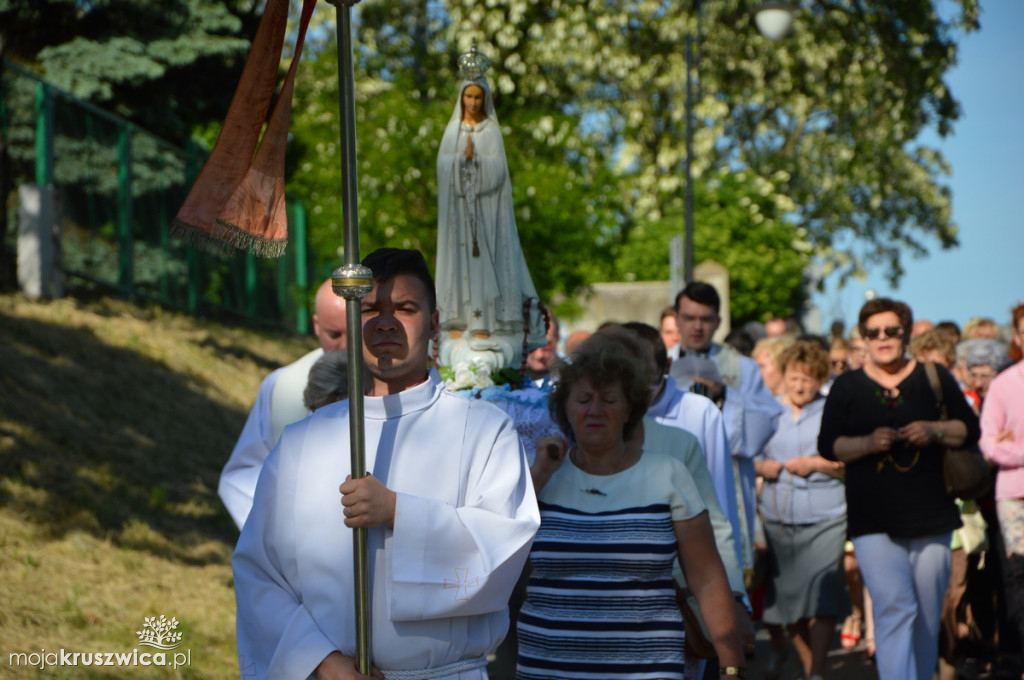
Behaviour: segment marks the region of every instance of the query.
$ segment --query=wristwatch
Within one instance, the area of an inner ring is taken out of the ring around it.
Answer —
[[[932,434],[932,439],[935,441],[940,441],[943,436],[943,431],[939,425],[937,425]]]
[[[745,667],[727,666],[720,669],[720,675],[741,678],[746,678],[747,674],[747,670]]]

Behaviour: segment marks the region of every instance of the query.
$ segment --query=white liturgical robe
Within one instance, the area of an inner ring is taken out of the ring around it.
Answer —
[[[705,503],[716,542],[732,591],[738,593],[745,593],[740,551],[734,537],[734,528],[724,513],[718,499],[714,482],[696,436],[682,428],[662,424],[649,415],[644,420],[644,451],[658,451],[677,458],[686,466],[702,499]],[[681,568],[677,559],[672,573],[681,586],[686,587]]]
[[[693,434],[700,445],[714,486],[714,490],[722,510],[731,525],[737,553],[742,560],[742,540],[734,472],[723,415],[711,400],[703,396],[679,389],[674,378],[666,376],[662,391],[648,408],[647,416],[652,417],[659,423],[681,429]]]
[[[711,344],[710,357],[715,363],[726,386],[722,410],[730,452],[733,457],[739,490],[737,500],[742,504],[740,518],[743,523],[741,538],[743,543],[745,566],[752,567],[756,503],[756,476],[752,458],[758,454],[776,430],[782,407],[765,385],[757,363],[728,346]],[[680,358],[680,344],[668,349],[669,356],[674,360]],[[688,390],[691,384],[673,372],[680,389]]]
[[[266,377],[261,384],[256,399],[233,451],[222,472],[217,492],[240,530],[243,526],[251,508],[256,485],[263,463],[278,440],[285,426],[305,418],[309,413],[303,402],[303,393],[308,381],[309,370],[323,354],[323,349],[317,348],[291,364],[275,370]]]
[[[524,454],[511,420],[495,406],[448,392],[434,371],[426,382],[398,394],[365,398],[366,469],[397,494],[394,528],[368,530],[371,624],[371,662],[383,671],[418,671],[416,677],[485,678],[484,658],[505,636],[509,623],[507,603],[527,557],[540,517]],[[338,487],[350,470],[348,403],[340,402],[318,409],[311,417],[288,427],[261,472],[252,509],[232,559],[236,589],[238,649],[243,676],[279,680],[307,678],[328,654],[336,650],[347,656],[355,656],[355,635],[352,532],[345,525]]]

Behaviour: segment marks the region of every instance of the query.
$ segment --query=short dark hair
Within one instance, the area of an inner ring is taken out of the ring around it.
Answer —
[[[629,440],[640,424],[648,408],[651,397],[649,367],[644,361],[627,349],[626,342],[640,342],[635,335],[620,328],[610,328],[596,333],[583,342],[571,356],[571,362],[561,363],[559,369],[559,380],[549,398],[549,410],[554,421],[569,438],[573,437],[567,411],[569,395],[575,385],[582,379],[588,379],[596,388],[620,384],[628,409],[628,415],[623,430],[623,439]]]
[[[733,329],[727,335],[724,340],[725,344],[729,345],[735,349],[744,356],[750,357],[755,343],[751,337],[747,332],[740,329]]]
[[[695,302],[712,307],[717,316],[720,312],[721,303],[719,295],[714,287],[704,282],[696,281],[691,281],[676,295],[674,307],[678,311],[681,301],[683,297],[689,298]]]
[[[795,341],[805,341],[814,342],[827,351],[830,349],[830,344],[828,339],[821,335],[808,333],[796,335]]]
[[[668,359],[667,350],[658,330],[651,325],[641,322],[628,322],[622,325],[625,329],[631,331],[639,338],[649,343],[652,348],[656,364],[661,375],[665,374],[668,364]]]
[[[420,280],[424,285],[428,296],[429,312],[433,313],[437,307],[437,301],[435,285],[426,261],[421,252],[413,249],[403,249],[386,247],[377,249],[363,258],[362,264],[372,270],[374,282],[379,283],[389,281],[401,274],[410,275]]]
[[[954,343],[960,340],[961,330],[959,325],[955,321],[949,320],[945,320],[936,324],[935,329],[946,333],[954,338]]]
[[[909,306],[903,302],[884,297],[880,297],[867,301],[862,307],[858,316],[858,329],[863,337],[865,333],[867,320],[873,315],[889,312],[896,314],[904,331],[904,342],[909,342],[913,320],[913,315]]]

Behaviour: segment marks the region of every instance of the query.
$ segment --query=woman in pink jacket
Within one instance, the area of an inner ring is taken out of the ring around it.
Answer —
[[[991,383],[982,406],[980,446],[988,459],[998,466],[995,494],[998,515],[1007,558],[1004,578],[1007,588],[1008,610],[1014,613],[1022,641],[1024,638],[1024,360],[1018,360],[1015,364],[1001,372]],[[1012,312],[1013,343],[1019,355],[1024,348],[1024,303],[1015,307]]]

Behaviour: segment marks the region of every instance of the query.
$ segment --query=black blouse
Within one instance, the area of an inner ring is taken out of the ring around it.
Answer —
[[[933,443],[919,449],[899,441],[889,451],[872,454],[846,464],[846,494],[848,510],[848,532],[850,537],[882,532],[897,538],[925,537],[950,531],[962,525],[953,499],[945,493],[942,469],[943,446]],[[923,364],[919,362],[900,384],[895,397],[864,373],[863,369],[842,374],[832,385],[825,404],[818,444],[820,455],[831,460],[837,460],[832,447],[839,436],[866,436],[880,426],[899,427],[918,420],[933,421],[941,419],[941,411]],[[953,376],[941,366],[936,366],[946,403],[949,419],[962,421],[967,427],[966,445],[975,444],[979,437],[979,422]]]

